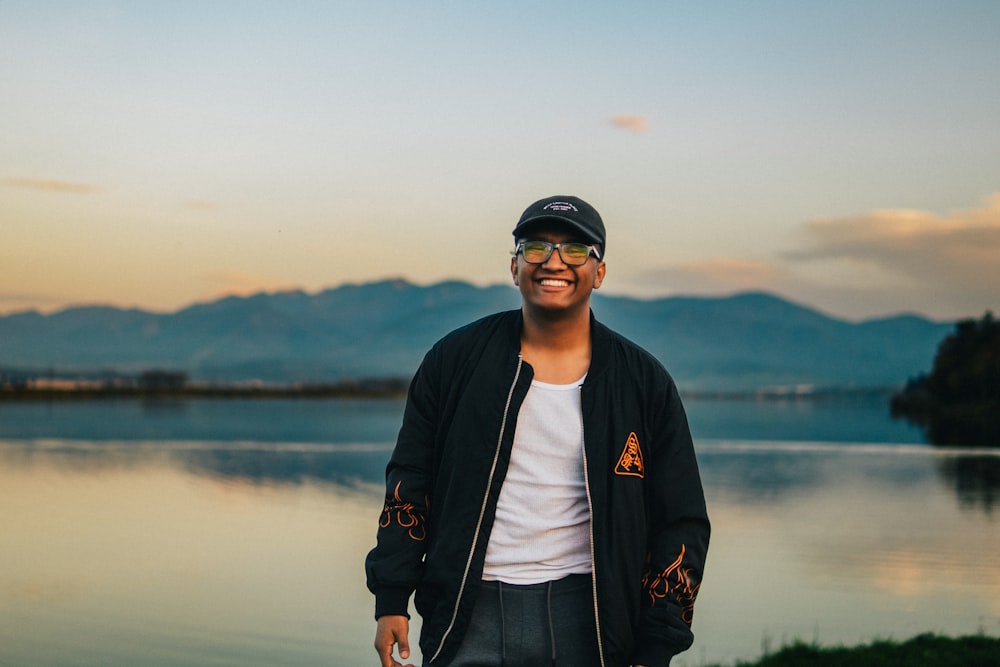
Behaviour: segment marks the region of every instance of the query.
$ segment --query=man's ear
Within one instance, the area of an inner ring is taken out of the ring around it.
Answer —
[[[518,274],[517,270],[518,266],[518,261],[516,256],[511,259],[511,272],[513,280],[515,286],[519,286]]]
[[[606,266],[605,262],[601,261],[598,265],[597,269],[595,273],[594,285],[594,289],[599,289],[602,283],[605,276],[606,270]]]

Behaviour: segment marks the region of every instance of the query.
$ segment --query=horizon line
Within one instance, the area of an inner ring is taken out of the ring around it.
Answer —
[[[425,282],[419,282],[405,276],[387,276],[382,278],[361,281],[349,280],[312,290],[303,286],[224,292],[202,299],[196,299],[174,308],[161,309],[137,304],[117,303],[113,301],[82,301],[65,303],[50,309],[33,306],[0,311],[0,318],[22,315],[35,314],[46,317],[74,310],[106,308],[124,311],[136,311],[157,315],[173,315],[190,308],[212,304],[228,299],[248,299],[263,296],[275,296],[300,293],[312,298],[323,293],[351,287],[361,287],[386,283],[398,283],[408,286],[423,288],[431,288],[451,283],[461,284],[483,290],[501,287],[516,289],[513,285],[501,282],[481,284],[462,278],[447,278]],[[952,323],[967,319],[976,319],[991,310],[987,308],[983,313],[961,317],[938,318],[914,310],[904,310],[863,317],[851,317],[834,313],[818,306],[763,288],[748,288],[716,293],[677,293],[654,296],[638,296],[612,290],[593,294],[598,299],[616,298],[649,303],[666,300],[724,300],[751,295],[768,296],[820,314],[831,319],[855,323],[861,323],[908,317],[914,317],[936,323]]]

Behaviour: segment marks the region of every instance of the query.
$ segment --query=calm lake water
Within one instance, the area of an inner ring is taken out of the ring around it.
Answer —
[[[18,404],[0,403],[0,665],[35,666],[378,665],[373,649],[372,599],[364,587],[362,561],[371,544],[382,501],[381,477],[402,413],[401,401],[274,400],[198,400],[161,402],[117,401]],[[715,532],[695,617],[696,645],[673,664],[692,665],[752,658],[795,638],[834,644],[930,632],[1000,634],[1000,450],[954,451],[927,446],[919,429],[889,419],[884,397],[783,401],[687,400]]]

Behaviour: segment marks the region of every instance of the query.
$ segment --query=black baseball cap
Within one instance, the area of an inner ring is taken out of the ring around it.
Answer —
[[[601,217],[594,207],[576,196],[559,195],[541,199],[530,205],[523,213],[513,231],[515,239],[524,238],[529,229],[537,223],[548,220],[556,220],[567,224],[590,242],[600,245],[602,257],[605,253],[606,239],[605,227]]]

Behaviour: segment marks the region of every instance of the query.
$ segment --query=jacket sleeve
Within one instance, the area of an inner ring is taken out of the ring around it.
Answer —
[[[648,460],[650,479],[647,488],[647,514],[649,523],[647,565],[642,580],[639,634],[634,662],[652,667],[666,667],[673,655],[687,649],[693,641],[691,626],[695,601],[700,588],[704,564],[709,542],[710,528],[701,480],[687,419],[675,385],[669,380],[656,400],[652,422],[655,444]]]
[[[368,589],[376,596],[375,617],[393,614],[407,615],[409,599],[421,579],[426,540],[428,536],[428,520],[431,490],[433,486],[434,441],[438,420],[438,373],[436,349],[432,349],[426,356],[410,384],[402,424],[394,450],[386,469],[386,492],[384,505],[379,517],[376,546],[367,554],[365,565]]]

